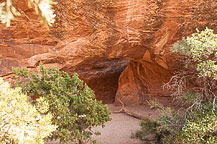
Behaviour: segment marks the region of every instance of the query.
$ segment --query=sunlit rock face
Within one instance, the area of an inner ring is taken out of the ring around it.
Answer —
[[[94,78],[84,78],[92,85],[99,82],[108,85],[114,85],[106,82],[107,78],[113,81],[118,81],[118,90],[115,84],[113,89],[117,89],[116,96],[116,104],[120,104],[120,101],[127,105],[131,105],[143,102],[146,97],[153,96],[165,95],[162,89],[162,84],[168,81],[173,71],[176,67],[174,54],[170,53],[169,51],[173,43],[185,36],[187,36],[194,32],[196,28],[203,30],[206,26],[217,31],[217,1],[203,0],[116,0],[57,0],[59,4],[54,7],[57,15],[55,25],[49,29],[37,21],[32,9],[28,9],[21,1],[19,7],[25,14],[19,22],[14,22],[10,28],[1,27],[0,40],[1,40],[0,51],[1,66],[0,74],[7,74],[10,70],[11,66],[24,66],[33,67],[38,65],[39,61],[43,61],[46,65],[54,65],[67,72],[71,72],[77,68],[79,72],[79,66],[90,65],[93,67],[99,63],[96,62],[101,60],[101,65],[105,64],[105,67],[111,68],[112,63],[116,66],[120,62],[111,60],[109,66],[103,59],[125,59],[131,61],[124,70],[112,75],[104,73],[102,77],[97,77],[91,72],[87,75]],[[106,95],[102,90],[98,90],[99,84],[96,84],[95,92]],[[114,91],[109,97],[114,97]],[[119,69],[126,67],[121,65]],[[80,70],[81,74],[86,72]]]

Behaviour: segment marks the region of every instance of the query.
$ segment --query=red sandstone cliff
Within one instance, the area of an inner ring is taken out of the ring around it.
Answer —
[[[52,28],[48,29],[37,21],[32,9],[28,9],[21,1],[18,5],[24,14],[20,21],[13,22],[11,27],[7,28],[2,25],[0,27],[0,74],[3,75],[9,73],[12,66],[37,66],[40,60],[49,65],[54,65],[67,72],[76,71],[80,73],[82,78],[88,82],[90,86],[95,90],[99,99],[103,100],[116,94],[115,98],[117,105],[120,100],[129,105],[142,102],[148,96],[164,95],[161,88],[163,83],[168,81],[174,68],[176,67],[173,56],[169,51],[172,44],[176,41],[194,32],[195,28],[201,29],[208,27],[217,30],[217,4],[216,0],[211,1],[209,0],[175,0],[78,0],[57,0],[59,4],[55,7],[57,16],[56,23]],[[118,70],[115,72],[110,73],[114,67]],[[121,59],[131,60],[131,62],[122,60]],[[112,92],[106,95],[110,89]],[[109,79],[107,83],[105,79]],[[96,67],[101,64],[101,67]],[[103,99],[102,95],[106,96]]]

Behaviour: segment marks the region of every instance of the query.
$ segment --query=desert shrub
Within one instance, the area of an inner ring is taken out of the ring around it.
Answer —
[[[160,143],[171,144],[184,144],[182,143],[189,144],[207,144],[205,143],[215,144],[217,141],[217,111],[212,112],[212,104],[200,104],[200,109],[197,107],[188,108],[182,111],[185,113],[179,113],[175,110],[174,110],[169,107],[158,107],[156,104],[155,107],[160,111],[161,115],[157,120],[153,120],[149,118],[143,119],[140,125],[141,129],[132,134],[132,137],[140,140],[146,142],[150,142],[158,144]],[[160,103],[159,106],[163,106]],[[149,102],[152,103],[154,102]]]
[[[35,71],[30,71],[27,69],[14,68],[13,71],[19,78],[17,79],[16,86],[20,86],[23,92],[28,94],[31,98],[34,104],[39,97],[43,97],[48,103],[49,107],[48,113],[49,112],[53,114],[53,118],[52,120],[53,124],[58,126],[55,132],[53,132],[50,138],[52,140],[60,139],[61,142],[66,142],[70,141],[79,142],[91,141],[91,136],[95,133],[90,129],[95,126],[104,126],[104,123],[111,120],[109,116],[110,113],[107,106],[103,106],[101,102],[96,100],[95,97],[94,91],[89,88],[83,81],[79,79],[76,73],[71,77],[65,72],[61,72],[56,68],[52,67],[48,71],[41,62],[40,67],[40,72],[38,75]],[[41,105],[37,105],[37,102],[35,107],[40,108]],[[24,80],[24,82],[20,81]]]
[[[152,120],[151,119],[147,117],[146,119],[145,117],[145,119],[141,121],[140,126],[141,126],[141,130],[137,131],[134,133],[132,133],[131,138],[138,139],[145,142],[159,142],[160,134],[159,134],[157,129],[158,129],[159,126],[157,122]]]
[[[206,78],[207,77],[217,80],[217,34],[213,34],[213,30],[206,28],[205,30],[200,32],[197,28],[197,33],[193,33],[191,37],[183,38],[183,40],[178,42],[174,44],[172,49],[171,50],[172,52],[176,52],[182,55],[185,60],[184,61],[185,65],[188,70],[190,69],[193,70],[198,73],[198,76]]]
[[[155,121],[151,122],[157,124],[147,130],[143,124],[140,132],[144,134],[137,139],[144,140],[148,132],[152,129],[152,134],[156,136],[159,140],[159,142],[169,144],[183,144],[181,143],[190,144],[204,144],[208,143],[212,144],[217,143],[217,101],[216,103],[217,89],[217,34],[213,34],[213,30],[206,28],[205,30],[200,32],[199,30],[190,37],[185,38],[181,41],[175,43],[171,51],[179,53],[180,56],[178,60],[182,68],[176,71],[169,82],[164,85],[164,89],[170,92],[175,102],[181,107],[178,111],[164,106],[153,101],[149,102],[152,108],[157,107],[162,115]]]
[[[164,106],[156,100],[152,101],[147,101],[151,109],[155,108],[159,108],[158,109],[161,115],[160,116],[157,120],[154,120],[148,117],[142,120],[140,125],[141,127],[141,129],[132,134],[132,138],[135,138],[140,140],[144,142],[157,143],[155,144],[164,143],[168,144],[171,143],[177,143],[176,137],[181,134],[181,132],[183,124],[184,119],[178,115],[176,111],[169,107],[166,107]]]
[[[217,133],[216,135],[217,129],[216,130],[217,124],[217,117],[214,113],[213,115],[207,115],[201,118],[202,117],[196,117],[196,119],[190,120],[192,119],[188,119],[182,130],[181,139],[180,141],[183,143],[199,144],[216,144],[217,140]]]
[[[182,70],[179,70],[179,77],[175,74],[169,82],[165,85],[165,89],[169,90],[174,98],[174,99],[179,101],[182,105],[187,107],[187,112],[191,111],[201,112],[205,111],[215,113],[216,109],[216,103],[217,81],[217,34],[213,34],[213,30],[206,28],[205,30],[200,32],[199,30],[190,37],[185,38],[184,37],[182,41],[176,42],[171,50],[173,52],[177,52],[181,55],[180,59],[180,63],[184,64]]]
[[[37,111],[35,107],[30,103],[26,95],[22,93],[20,88],[16,88],[14,89],[10,88],[10,86],[6,81],[5,83],[1,77],[0,79],[0,143],[3,144],[22,144],[26,143],[31,144],[43,144],[44,142],[44,138],[45,138],[51,134],[56,128],[56,126],[51,124],[52,116],[50,113],[44,115]],[[47,107],[46,104],[45,107]]]

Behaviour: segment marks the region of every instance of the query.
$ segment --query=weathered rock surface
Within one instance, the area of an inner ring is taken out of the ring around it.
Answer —
[[[24,6],[20,6],[23,12],[27,14],[20,22],[14,22],[11,28],[7,28],[1,27],[1,35],[0,58],[3,63],[1,66],[1,74],[7,73],[11,66],[37,66],[40,60],[47,64],[53,64],[68,72],[82,65],[89,64],[93,67],[98,64],[92,61],[117,58],[131,60],[131,62],[123,72],[119,79],[118,89],[116,95],[116,103],[122,100],[125,104],[129,105],[141,102],[144,96],[163,94],[161,89],[162,83],[167,81],[170,77],[172,71],[175,67],[173,60],[173,56],[169,51],[172,44],[176,41],[194,32],[195,28],[203,29],[207,27],[217,30],[217,1],[201,0],[197,1],[191,0],[115,0],[57,0],[58,4],[56,7],[57,19],[56,24],[49,31],[41,24],[35,21],[35,17],[31,15],[32,11],[28,9]],[[106,73],[100,78],[91,80],[87,78],[90,84],[99,82],[106,83]],[[107,78],[117,80],[119,73]],[[11,54],[14,49],[22,53],[21,55],[16,53],[12,56]],[[13,45],[7,45],[8,39]],[[18,48],[17,44],[22,45],[22,48]],[[43,49],[39,50],[41,45],[43,45]],[[28,49],[29,44],[33,47]],[[95,75],[90,72],[89,76]]]
[[[169,81],[171,75],[169,70],[166,70],[160,66],[156,63],[149,63],[144,61],[143,63],[133,62],[131,62],[128,66],[122,73],[119,80],[118,90],[116,96],[116,104],[121,104],[122,101],[125,104],[137,104],[145,102],[146,99],[147,101],[147,97],[154,96],[154,97],[163,96],[164,92],[162,91],[162,87],[163,83],[165,83]]]

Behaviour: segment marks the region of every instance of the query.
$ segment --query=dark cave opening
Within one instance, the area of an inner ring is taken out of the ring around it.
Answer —
[[[74,71],[78,73],[80,78],[86,82],[89,87],[94,90],[96,95],[96,99],[101,101],[105,104],[107,104],[114,103],[115,99],[116,92],[118,88],[118,81],[121,74],[126,67],[130,62],[129,60],[123,59],[101,59],[103,60],[94,61],[83,64],[77,67]]]

